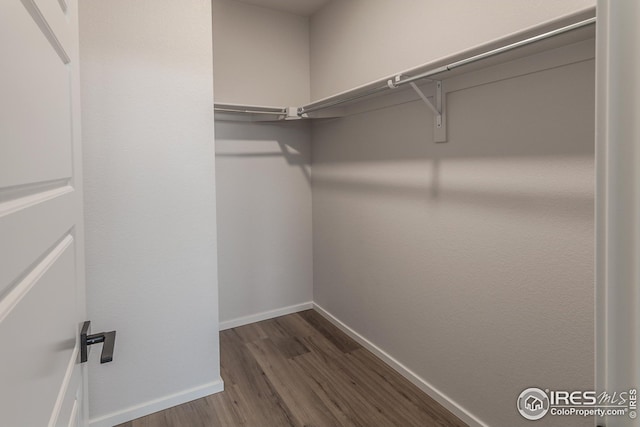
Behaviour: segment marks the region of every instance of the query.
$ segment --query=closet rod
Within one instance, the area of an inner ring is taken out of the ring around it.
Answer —
[[[272,109],[260,107],[257,108],[255,107],[232,106],[228,105],[214,104],[214,112],[227,113],[255,114],[274,115],[280,115],[287,116],[287,108],[272,108]]]
[[[576,29],[592,24],[596,22],[596,17],[576,23],[523,40],[475,55],[423,73],[395,82],[396,87],[411,83],[417,80],[428,78],[436,74],[454,69],[466,65],[524,46]]]
[[[325,101],[321,101],[316,104],[309,104],[298,109],[298,116],[332,107],[358,99],[366,97],[389,89],[393,89],[419,80],[426,79],[435,75],[466,65],[521,47],[558,35],[596,23],[596,18],[594,17],[535,36],[497,48],[450,63],[407,78],[402,79],[402,74],[395,78],[388,79],[385,85],[367,90],[358,94],[352,94],[346,93],[338,96],[334,99],[329,99]]]

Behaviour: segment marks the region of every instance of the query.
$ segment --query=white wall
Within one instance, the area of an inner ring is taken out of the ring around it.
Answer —
[[[312,300],[312,240],[310,162],[310,131],[307,122],[265,123],[245,123],[216,121],[216,161],[218,221],[220,299],[220,319],[222,329],[303,308],[309,308]]]
[[[214,66],[216,102],[274,106],[298,106],[309,102],[309,25],[308,18],[247,4],[234,0],[213,0],[214,44]]]
[[[524,1],[502,0],[480,1],[458,0],[350,0],[346,1],[332,1],[311,17],[310,26],[311,100],[317,100],[472,47],[549,20],[595,6],[595,0],[530,0]]]
[[[83,0],[80,4],[81,62],[85,183],[88,310],[94,331],[116,329],[117,333],[114,362],[103,365],[96,364],[99,349],[93,350],[89,381],[90,415],[95,426],[111,425],[222,389],[219,372],[214,154],[211,5],[208,0],[167,1]]]
[[[312,129],[314,301],[488,426],[530,426],[516,411],[516,396],[528,387],[589,391],[594,385],[593,269],[594,245],[594,65],[592,60],[448,93],[448,143],[434,145],[431,113],[418,101],[334,120],[314,121]],[[593,420],[576,417],[556,418],[547,416],[535,426],[593,426]]]

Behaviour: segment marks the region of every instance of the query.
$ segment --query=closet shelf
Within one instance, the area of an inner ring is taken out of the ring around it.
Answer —
[[[446,91],[443,87],[443,80],[462,74],[587,40],[595,37],[595,8],[591,8],[577,14],[565,17],[536,26],[469,49],[375,81],[299,107],[273,107],[233,104],[213,104],[217,120],[264,121],[274,121],[331,117],[338,117],[342,115],[339,108],[355,102],[392,92],[403,87],[411,87],[428,106],[434,117],[434,139],[437,143],[446,141]],[[421,81],[434,83],[432,96],[426,96],[416,84]],[[319,114],[323,109],[330,111]]]
[[[584,14],[593,15],[595,10],[591,9],[581,14],[580,20],[576,21],[576,17],[569,17],[522,31],[517,33],[476,47],[411,69],[373,82],[311,103],[298,108],[298,115],[302,117],[314,118],[309,114],[356,101],[396,89],[409,84],[415,89],[414,84],[418,81],[441,81],[452,76],[530,55],[555,48],[575,43],[595,37],[595,28],[596,18],[593,16],[585,18]]]

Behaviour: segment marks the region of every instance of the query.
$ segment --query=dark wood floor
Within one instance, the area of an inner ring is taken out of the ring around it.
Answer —
[[[225,392],[194,401],[123,424],[119,427],[233,427],[237,426],[258,427],[328,427],[351,426],[382,427],[386,426],[419,427],[439,426],[460,427],[465,424],[314,311],[310,310],[224,331],[220,335],[222,376],[225,383]]]

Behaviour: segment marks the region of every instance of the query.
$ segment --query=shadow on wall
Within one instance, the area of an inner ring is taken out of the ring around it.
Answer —
[[[443,159],[464,158],[474,159],[520,157],[594,156],[594,123],[595,105],[593,60],[559,68],[447,92],[447,106],[448,138],[446,143],[433,143],[433,115],[421,101],[417,100],[355,114],[344,118],[314,120],[312,128],[312,138],[315,145],[313,164],[407,160],[439,157]],[[359,104],[363,109],[368,105],[365,101]]]
[[[518,107],[493,115],[495,122],[483,121],[481,113],[465,117],[466,123],[463,128],[456,127],[463,113],[452,115],[448,142],[440,144],[433,143],[430,113],[418,100],[408,103],[344,118],[314,120],[311,133],[310,122],[267,123],[229,122],[216,126],[216,139],[224,149],[217,149],[216,157],[236,159],[282,157],[289,166],[298,167],[311,186],[310,159],[306,148],[300,145],[311,138],[322,147],[313,147],[314,186],[316,190],[334,191],[400,199],[429,200],[458,205],[481,206],[521,215],[535,216],[543,212],[580,220],[576,212],[585,213],[583,220],[591,222],[594,199],[592,187],[583,185],[594,165],[592,135],[577,138],[566,129],[552,129]],[[566,171],[567,166],[584,173],[569,180],[557,178]],[[455,110],[457,98],[450,93],[450,110]],[[278,151],[262,150],[261,146],[271,148],[276,143]]]
[[[219,158],[239,158],[282,157],[288,165],[299,167],[310,185],[312,165],[314,193],[339,192],[348,196],[389,197],[398,200],[457,205],[529,216],[545,213],[591,222],[593,215],[594,126],[593,121],[594,93],[583,89],[592,86],[593,75],[588,62],[448,93],[448,142],[439,144],[433,142],[433,120],[431,112],[419,100],[335,119],[278,123],[225,122],[216,128],[216,137],[224,148],[216,151]],[[549,80],[567,81],[559,90],[549,91]],[[273,152],[274,142],[278,143],[278,150]]]
[[[235,158],[239,159],[254,158],[282,157],[288,165],[298,167],[310,186],[311,184],[310,163],[308,143],[309,139],[309,128],[308,123],[298,122],[290,122],[282,124],[260,122],[256,123],[240,121],[225,121],[223,126],[220,122],[216,122],[216,158]],[[260,151],[260,145],[273,146],[273,142],[278,145],[280,151]],[[229,144],[225,144],[226,140],[237,145],[240,149],[234,151]],[[224,150],[219,147],[225,145]],[[307,144],[306,148],[301,144]]]
[[[541,213],[555,215],[570,220],[582,220],[591,222],[594,202],[593,194],[586,189],[574,193],[556,186],[548,188],[546,192],[539,188],[526,191],[516,189],[484,188],[476,184],[472,186],[455,188],[451,185],[441,186],[439,182],[438,168],[439,160],[434,160],[431,168],[433,172],[431,182],[401,182],[363,177],[359,179],[314,174],[314,191],[326,191],[357,194],[364,196],[399,199],[407,201],[414,200],[428,202],[428,200],[437,201],[443,206],[457,205],[462,208],[466,205],[470,207],[483,208],[489,210],[500,210],[506,213],[510,212],[516,215],[536,217]]]
[[[543,91],[545,79],[534,76],[448,93],[448,139],[446,143],[433,143],[433,116],[419,100],[337,119],[316,120],[312,126],[313,196],[340,192],[372,198],[392,198],[399,201],[416,201],[432,205],[437,200],[439,206],[454,205],[501,211],[529,217],[544,213],[575,220],[593,221],[594,124],[591,119],[594,102],[592,92],[583,90],[591,75],[583,73],[586,77],[563,88],[566,94]]]
[[[275,123],[255,122],[235,122],[218,120],[216,124],[216,195],[218,202],[218,245],[220,321],[227,322],[308,302],[312,299],[312,248],[310,148],[310,135],[308,123],[298,122]]]

